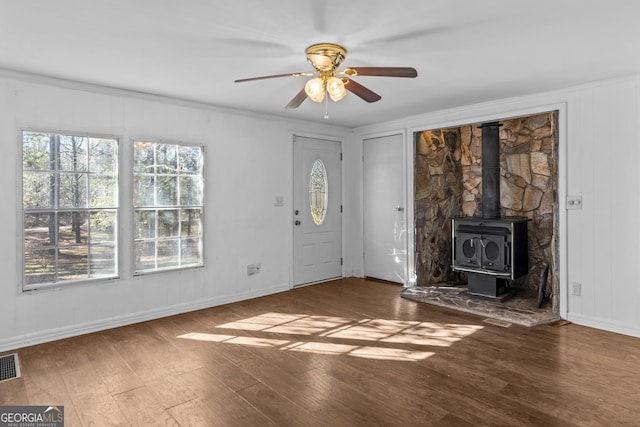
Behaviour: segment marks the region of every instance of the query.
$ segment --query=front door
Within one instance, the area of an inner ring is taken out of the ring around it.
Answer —
[[[404,198],[403,136],[400,134],[363,140],[363,211],[364,233],[364,270],[365,276],[393,282],[404,283],[407,264],[406,217]]]
[[[293,286],[301,285],[330,280],[342,276],[342,268],[341,173],[341,142],[295,136],[294,145],[293,225],[294,229],[293,268]]]

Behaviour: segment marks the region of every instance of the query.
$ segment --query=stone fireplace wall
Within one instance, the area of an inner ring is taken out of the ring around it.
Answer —
[[[458,282],[465,279],[464,275],[451,271],[451,219],[456,216],[482,216],[482,160],[480,123],[453,128],[424,131],[416,134],[415,179],[416,259],[417,286],[428,286],[443,282]],[[556,111],[532,116],[499,121],[504,125],[500,128],[501,198],[501,214],[507,216],[523,216],[532,219],[528,224],[529,242],[529,274],[517,280],[516,286],[531,290],[537,290],[541,274],[546,265],[550,267],[546,290],[556,296],[558,287],[557,220],[557,157],[558,139]],[[555,296],[552,300],[552,310],[558,312],[558,302]]]

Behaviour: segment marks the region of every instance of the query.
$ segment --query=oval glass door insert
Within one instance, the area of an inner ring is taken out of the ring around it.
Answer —
[[[328,194],[328,183],[326,170],[323,163],[320,159],[316,159],[311,169],[309,185],[309,193],[310,209],[313,220],[316,225],[321,225],[325,218],[327,208]]]

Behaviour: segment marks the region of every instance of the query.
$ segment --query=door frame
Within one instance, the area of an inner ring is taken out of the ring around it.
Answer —
[[[361,176],[364,176],[364,148],[365,140],[391,136],[400,135],[402,139],[402,189],[402,199],[404,207],[404,217],[406,232],[405,247],[403,248],[405,252],[405,263],[403,283],[403,287],[415,286],[416,280],[415,272],[414,245],[414,218],[413,195],[409,190],[411,188],[408,177],[413,177],[413,172],[409,173],[408,166],[413,164],[413,149],[410,149],[408,141],[408,134],[406,129],[398,129],[389,131],[360,135],[360,148],[362,155],[362,163]],[[362,248],[361,254],[362,276],[365,276],[364,265],[364,250],[365,246],[364,225],[364,180],[360,179],[360,202],[362,218],[360,222],[360,234],[362,238],[361,246]]]
[[[322,283],[323,281],[310,283],[294,286],[294,252],[295,248],[294,235],[294,190],[295,156],[294,149],[296,137],[310,138],[335,142],[339,143],[341,153],[344,153],[344,138],[340,136],[328,134],[322,134],[307,132],[301,132],[291,131],[289,140],[290,142],[290,162],[291,166],[289,170],[289,188],[288,190],[290,203],[285,203],[285,207],[288,207],[289,211],[287,216],[290,224],[288,229],[289,237],[289,278],[288,282],[290,290],[318,283]],[[340,161],[341,187],[341,192],[340,203],[344,207],[345,183],[345,172],[344,161]],[[341,256],[343,260],[345,255],[345,238],[344,213],[340,221],[341,249]],[[346,263],[342,261],[340,277],[345,278],[345,267]]]

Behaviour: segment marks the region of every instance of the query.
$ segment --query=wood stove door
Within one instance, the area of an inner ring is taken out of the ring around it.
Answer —
[[[455,252],[455,265],[463,267],[481,268],[481,250],[480,235],[468,233],[459,232],[456,237]]]
[[[481,239],[482,253],[482,268],[498,272],[507,272],[509,269],[509,246],[505,236],[497,235],[483,235]]]

